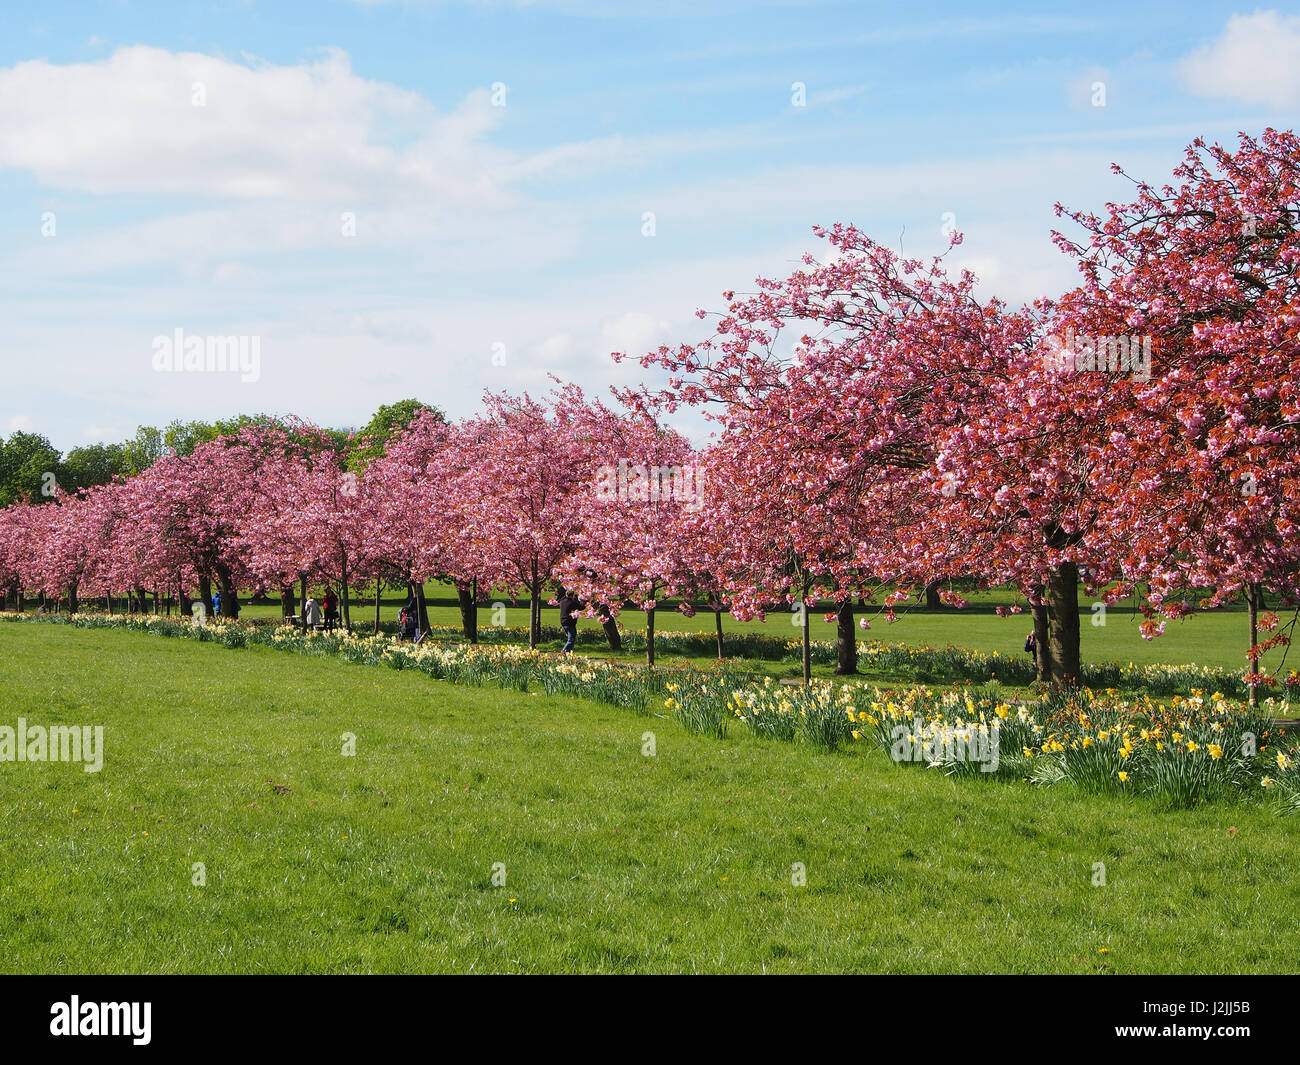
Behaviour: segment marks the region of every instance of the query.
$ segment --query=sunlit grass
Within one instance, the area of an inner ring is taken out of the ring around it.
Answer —
[[[6,971],[1062,971],[1293,971],[1289,933],[1300,887],[1287,873],[1300,855],[1292,820],[1255,805],[1227,803],[1174,813],[1142,800],[953,780],[923,769],[904,771],[862,746],[836,755],[730,732],[725,740],[689,735],[675,721],[558,696],[461,688],[407,672],[125,633],[10,624],[0,627],[4,720],[106,725],[105,769],[91,775],[72,765],[0,763],[0,804],[6,858],[0,869]],[[356,756],[343,756],[344,733],[356,735]],[[792,884],[794,862],[806,867],[806,886]],[[194,862],[204,863],[206,886],[194,886]],[[505,885],[493,886],[494,863],[505,865]],[[1092,885],[1103,862],[1107,886]]]

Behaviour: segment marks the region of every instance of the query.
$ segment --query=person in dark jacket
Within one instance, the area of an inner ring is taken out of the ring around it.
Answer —
[[[338,599],[332,590],[327,590],[322,601],[324,613],[325,632],[333,632],[339,618],[339,612]]]
[[[576,642],[577,634],[577,619],[576,615],[583,607],[577,596],[567,592],[559,601],[559,606],[561,627],[565,637],[565,643],[562,649],[562,653],[572,653]]]

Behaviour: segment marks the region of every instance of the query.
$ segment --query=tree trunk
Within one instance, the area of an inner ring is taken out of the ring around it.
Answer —
[[[858,659],[854,621],[854,610],[852,600],[847,598],[841,602],[837,614],[837,665],[835,671],[835,675],[856,675]]]
[[[199,598],[202,602],[205,613],[210,612],[212,607],[212,585],[210,577],[206,574],[199,577]]]
[[[350,597],[346,555],[344,555],[341,568],[341,582],[340,601],[342,620],[345,631],[350,634],[351,630],[349,601]]]
[[[1050,657],[1050,681],[1055,686],[1069,687],[1078,685],[1080,670],[1080,630],[1078,610],[1078,569],[1073,562],[1064,562],[1054,569],[1049,577],[1047,589]]]
[[[307,632],[306,610],[305,608],[308,597],[308,591],[307,578],[304,576],[300,578],[300,600],[302,604],[300,615],[303,632]]]
[[[1035,638],[1034,655],[1037,682],[1050,683],[1051,676],[1050,655],[1050,629],[1046,602],[1031,604],[1031,614]],[[1043,591],[1041,587],[1036,594],[1041,595]]]
[[[1258,616],[1261,596],[1259,584],[1247,584],[1243,589],[1248,609],[1249,643],[1248,657],[1250,674],[1254,675],[1258,673]],[[1255,708],[1258,704],[1257,683],[1252,679],[1249,685],[1249,705]]]
[[[234,586],[231,574],[228,568],[222,565],[216,568],[221,599],[219,616],[235,620],[239,614],[239,604],[237,592]]]
[[[417,613],[419,621],[419,632],[417,636],[424,634],[429,630],[429,625],[426,600],[424,594],[424,583],[421,579],[416,585]]]
[[[477,623],[477,605],[473,587],[457,583],[457,590],[458,601],[462,620],[463,635],[470,644],[477,644],[478,640]]]
[[[937,610],[941,608],[943,604],[939,596],[941,582],[937,581],[933,581],[925,586],[925,596],[926,608],[932,610]]]
[[[802,672],[804,687],[809,686],[811,681],[810,611],[806,603],[808,588],[805,584],[804,592],[802,621]]]
[[[530,649],[536,650],[540,640],[540,582],[538,578],[538,568],[535,560],[531,568],[531,582],[529,587],[530,597],[529,642]]]
[[[714,608],[717,658],[721,662],[724,658],[724,638],[722,618],[722,608],[720,603]]]
[[[602,604],[599,608],[600,621],[610,647],[612,651],[621,651],[622,647],[621,640],[621,635],[618,629],[617,623],[611,614],[607,605]]]
[[[69,615],[75,614],[78,608],[77,585],[75,581],[69,585],[68,592]]]
[[[646,610],[646,663],[648,669],[654,666],[654,641],[655,619],[655,608],[651,607]]]
[[[381,620],[380,617],[381,613],[382,579],[376,575],[375,609],[374,632],[377,636],[380,631]]]
[[[293,589],[292,585],[286,585],[282,583],[280,593],[280,600],[282,615],[282,619],[286,620],[294,615],[295,611],[295,602]]]

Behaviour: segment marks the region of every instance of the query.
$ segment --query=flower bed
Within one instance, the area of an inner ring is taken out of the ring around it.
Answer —
[[[873,672],[926,683],[950,681],[997,682],[1028,687],[1036,679],[1035,665],[1028,656],[1009,656],[950,645],[942,648],[873,641],[858,643],[859,666]],[[1081,684],[1095,689],[1114,688],[1163,696],[1190,696],[1194,690],[1216,690],[1238,699],[1249,695],[1244,672],[1189,665],[1156,664],[1143,666],[1112,661],[1083,664]],[[724,655],[728,658],[745,658],[767,661],[799,661],[802,651],[801,641],[762,634],[728,633],[724,635]],[[710,633],[656,632],[656,649],[660,653],[692,657],[712,657],[717,653],[716,637]],[[487,627],[479,629],[479,642],[493,645],[528,642],[527,628]],[[813,664],[832,665],[838,661],[835,641],[812,641],[810,649]],[[628,629],[621,632],[624,651],[645,651],[645,631]],[[430,633],[439,640],[460,641],[464,635],[458,627],[434,626]],[[581,646],[605,646],[604,633],[582,629],[577,643]],[[545,642],[563,639],[559,629],[543,628],[540,635]],[[1295,687],[1300,681],[1293,673],[1283,687]]]

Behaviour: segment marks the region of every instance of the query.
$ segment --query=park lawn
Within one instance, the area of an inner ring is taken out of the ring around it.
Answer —
[[[2,969],[15,972],[725,971],[1066,972],[1284,972],[1300,967],[1296,937],[1298,824],[1250,802],[1172,812],[1147,801],[947,778],[919,767],[900,768],[864,747],[833,756],[734,733],[723,741],[686,734],[675,722],[566,698],[461,688],[419,675],[251,648],[237,650],[134,633],[13,624],[0,627],[0,681],[7,696],[3,724],[104,724],[106,756],[99,774],[68,764],[0,763],[4,861],[0,866]],[[356,734],[356,756],[342,756],[343,733]],[[792,884],[793,863],[806,867],[806,886]],[[645,732],[655,733],[656,755],[642,754]],[[194,886],[194,862],[205,863],[206,885]],[[493,886],[493,863],[504,864],[506,883]],[[1106,886],[1093,886],[1097,862],[1105,863]]]

